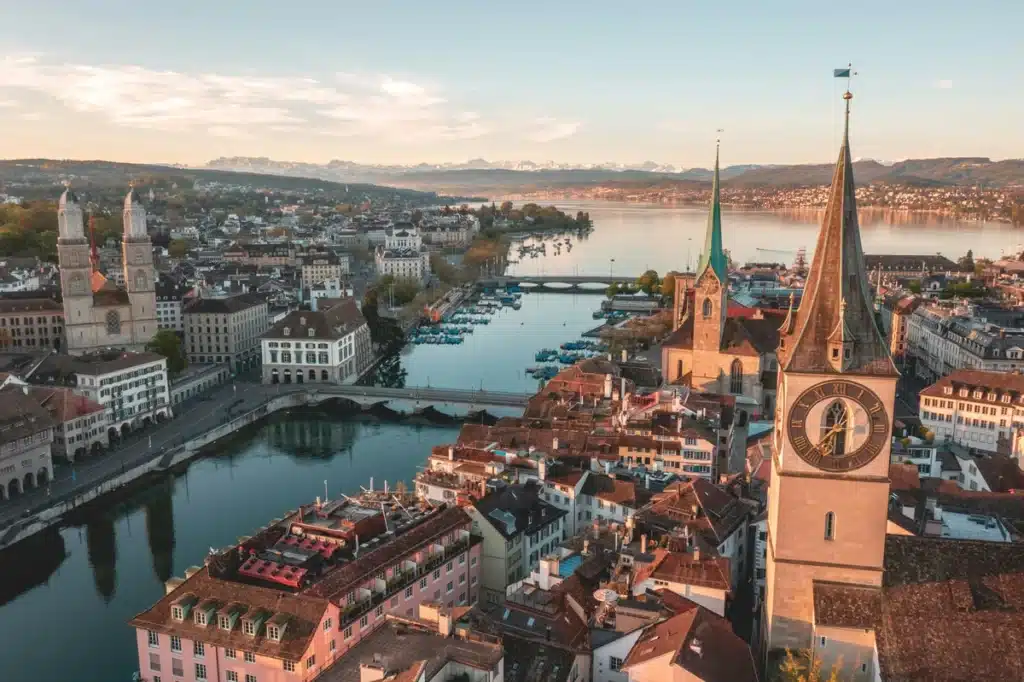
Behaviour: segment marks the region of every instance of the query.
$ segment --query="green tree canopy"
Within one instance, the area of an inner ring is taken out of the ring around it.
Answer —
[[[159,331],[147,345],[147,350],[159,354],[167,359],[168,372],[173,375],[183,371],[187,364],[180,337],[171,330],[165,329]]]
[[[178,260],[187,256],[189,249],[189,244],[185,240],[179,239],[174,239],[170,241],[168,248],[169,256]]]
[[[653,295],[660,287],[660,279],[657,272],[653,270],[646,270],[636,281],[636,287],[648,295]]]

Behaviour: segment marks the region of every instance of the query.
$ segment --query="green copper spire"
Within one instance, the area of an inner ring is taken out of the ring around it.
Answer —
[[[721,221],[719,162],[719,145],[716,143],[716,156],[714,169],[711,204],[707,222],[705,242],[696,271],[698,281],[708,267],[713,270],[720,282],[725,283],[728,277],[727,266],[727,260],[723,248]]]

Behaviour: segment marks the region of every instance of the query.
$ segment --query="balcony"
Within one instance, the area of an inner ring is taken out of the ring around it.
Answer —
[[[377,606],[383,603],[444,563],[453,559],[473,546],[482,542],[482,537],[470,534],[449,545],[441,552],[431,557],[423,564],[418,567],[404,570],[387,581],[385,591],[372,593],[369,597],[359,600],[342,608],[341,627],[345,627],[357,620]]]

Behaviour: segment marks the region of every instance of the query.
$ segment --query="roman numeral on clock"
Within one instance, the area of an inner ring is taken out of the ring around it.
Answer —
[[[872,424],[872,431],[875,433],[885,433],[886,429],[886,425],[882,422],[876,422]]]

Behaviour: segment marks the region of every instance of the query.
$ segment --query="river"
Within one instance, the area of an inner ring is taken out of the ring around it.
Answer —
[[[210,547],[223,547],[291,508],[323,494],[325,479],[331,494],[355,491],[373,476],[376,482],[410,480],[432,446],[453,441],[457,428],[365,423],[301,415],[276,420],[224,445],[218,455],[192,463],[186,471],[92,517],[87,524],[39,538],[26,557],[9,551],[0,557],[0,633],[4,654],[0,659],[0,679],[4,682],[128,682],[137,665],[133,634],[126,621],[161,597],[165,579],[201,562]],[[522,310],[503,310],[458,346],[412,346],[381,369],[386,383],[525,391],[535,390],[537,382],[522,372],[539,348],[555,346],[596,325],[591,316],[602,297],[590,294],[524,294]],[[589,210],[596,231],[567,250],[512,265],[513,274],[604,274],[609,267],[619,274],[682,269],[697,258],[705,227],[704,210],[592,202],[554,202],[566,210]],[[1018,234],[1011,226],[924,220],[893,224],[866,214],[861,218],[866,253],[942,253],[955,259],[971,248],[976,256],[996,257],[1015,248]],[[760,212],[724,212],[724,241],[737,260],[790,260],[798,247],[813,251],[817,227],[815,214],[789,216]]]

